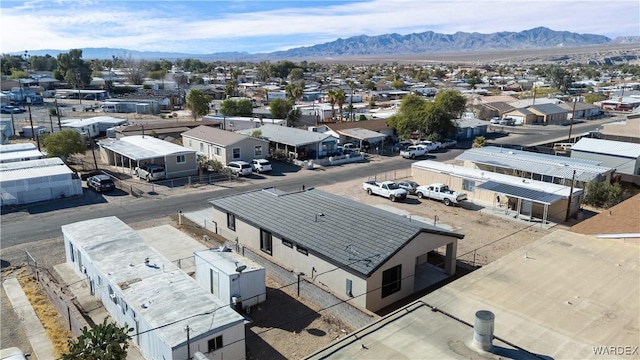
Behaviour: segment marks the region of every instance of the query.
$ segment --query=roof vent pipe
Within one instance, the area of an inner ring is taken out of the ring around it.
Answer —
[[[474,330],[473,345],[477,348],[484,351],[488,351],[491,349],[492,345],[494,330],[494,323],[495,315],[490,311],[484,310],[475,312],[474,326]]]

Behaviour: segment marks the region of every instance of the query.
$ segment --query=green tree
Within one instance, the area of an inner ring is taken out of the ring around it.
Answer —
[[[68,129],[59,132],[47,135],[44,139],[44,147],[49,157],[59,157],[65,160],[71,155],[76,154],[84,154],[86,150],[86,146],[82,137],[81,134],[74,130]]]
[[[129,346],[128,339],[128,326],[119,327],[114,323],[107,323],[106,316],[103,323],[97,325],[90,329],[84,327],[80,336],[74,340],[68,340],[69,346],[69,353],[62,356],[62,360],[125,360],[127,356],[127,350]]]
[[[612,184],[607,181],[598,181],[594,180],[586,184],[584,203],[591,206],[608,208],[617,204],[621,201],[622,192],[623,192],[621,187],[618,183]]]
[[[485,137],[483,136],[477,136],[476,138],[475,136],[472,146],[474,148],[480,148],[486,146]]]
[[[459,118],[466,107],[466,100],[459,91],[451,89],[444,89],[446,90],[439,91],[434,100],[437,106],[442,110],[449,114],[453,118]]]
[[[436,140],[445,137],[453,136],[456,131],[455,117],[454,113],[459,111],[459,101],[451,94],[445,94],[439,100],[436,96],[436,101],[432,102],[427,101],[419,96],[414,94],[409,94],[403,100],[399,112],[395,115],[388,119],[387,123],[394,128],[401,138],[409,138],[416,135],[420,138],[430,137]]]
[[[236,116],[237,112],[238,112],[237,107],[237,103],[235,100],[231,99],[225,99],[220,105],[220,113],[225,116]]]
[[[338,106],[340,118],[340,121],[344,120],[343,119],[343,106],[346,100],[346,94],[344,90],[342,89],[338,89],[335,93],[335,101]]]
[[[290,70],[289,76],[291,80],[291,81],[302,80],[304,75],[304,70],[301,68],[294,68]]]
[[[195,89],[190,91],[186,98],[186,108],[191,111],[194,120],[205,115],[209,113],[209,104],[212,100],[211,96],[204,94],[201,90]]]
[[[401,80],[395,80],[391,82],[390,86],[395,89],[400,90],[404,89],[405,87],[405,83]]]
[[[269,106],[271,115],[273,119],[287,119],[288,115],[292,108],[291,103],[283,99],[275,99],[270,102]]]
[[[62,80],[76,88],[88,85],[90,83],[92,71],[90,64],[82,60],[82,50],[78,49],[73,49],[66,53],[60,53],[57,58],[58,68],[54,71],[54,75],[58,80]]]
[[[261,130],[254,130],[250,135],[251,137],[258,138],[262,138],[262,134]]]
[[[376,87],[374,82],[370,80],[366,80],[363,85],[363,88],[367,90],[375,90]]]
[[[336,95],[336,91],[334,90],[329,90],[327,94],[328,99],[331,107],[331,115],[332,119],[335,119],[335,113]]]

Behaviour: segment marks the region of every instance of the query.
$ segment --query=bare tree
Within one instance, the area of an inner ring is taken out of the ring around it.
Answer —
[[[132,58],[131,54],[128,54],[120,59],[123,65],[123,71],[125,75],[131,84],[140,85],[143,81],[148,71],[147,64],[146,60],[137,60]]]

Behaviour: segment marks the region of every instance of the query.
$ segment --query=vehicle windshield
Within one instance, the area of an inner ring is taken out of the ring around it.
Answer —
[[[415,182],[409,181],[411,182],[407,182],[407,184],[411,187],[418,187],[419,185]]]

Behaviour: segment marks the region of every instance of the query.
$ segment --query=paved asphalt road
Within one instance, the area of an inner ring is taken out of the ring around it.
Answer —
[[[125,222],[130,223],[168,216],[180,210],[185,212],[204,208],[208,206],[206,199],[238,192],[273,186],[284,189],[299,189],[305,184],[306,188],[332,184],[392,171],[409,169],[411,161],[395,157],[384,161],[350,165],[311,172],[312,176],[283,177],[276,180],[269,179],[237,188],[194,192],[159,198],[145,197],[119,203],[99,204],[87,194],[81,197],[54,201],[43,204],[27,206],[14,211],[3,209],[0,232],[0,249],[5,249],[12,246],[61,236],[60,227],[65,224],[99,217],[116,216]],[[548,127],[534,128],[505,127],[511,134],[495,134],[496,138],[490,138],[491,142],[497,144],[530,145],[556,140],[568,135],[569,127]],[[598,127],[603,123],[613,121],[611,119],[574,125],[571,133],[580,134]],[[460,148],[434,154],[437,161],[444,161],[452,159],[465,149]]]

